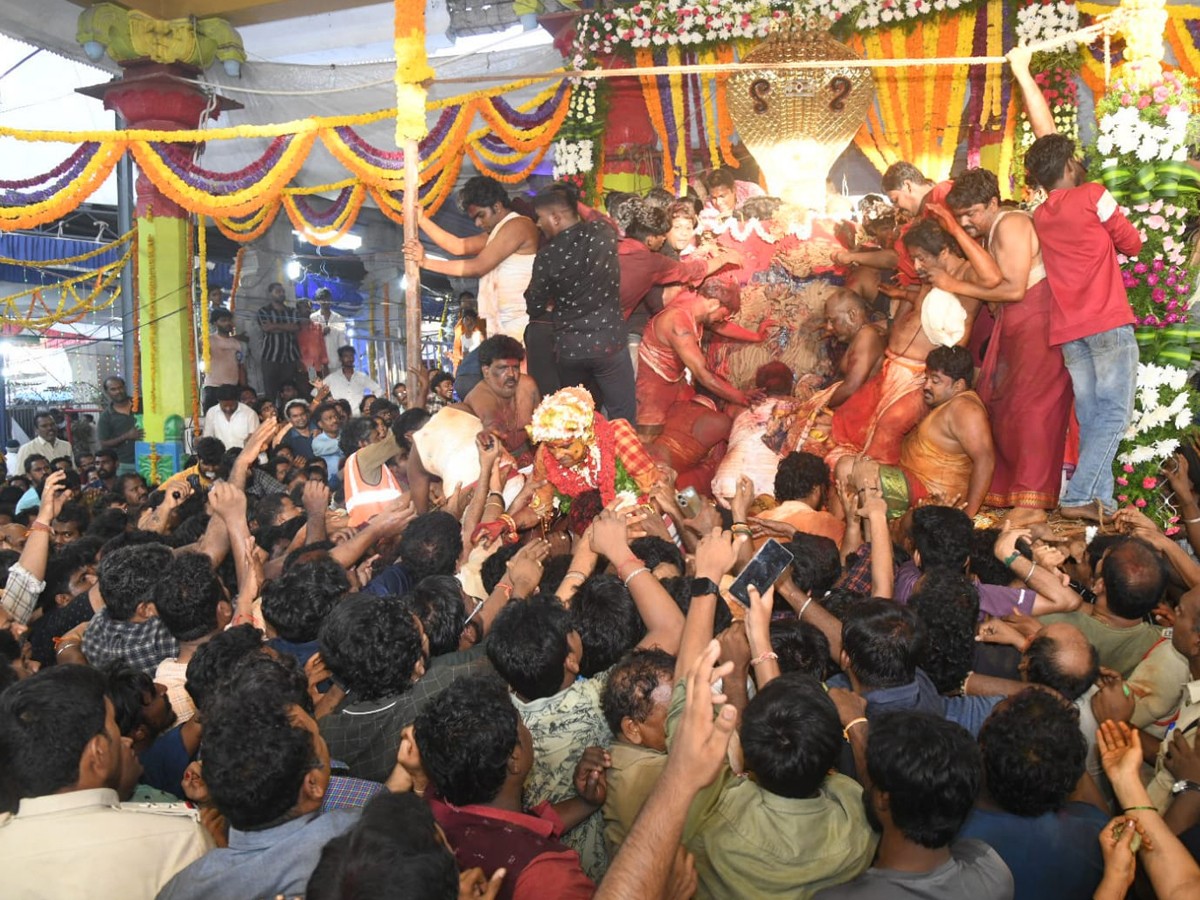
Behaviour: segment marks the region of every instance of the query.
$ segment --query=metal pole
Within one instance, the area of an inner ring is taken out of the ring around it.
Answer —
[[[134,310],[137,302],[136,289],[133,278],[133,265],[132,260],[122,268],[120,279],[120,304],[122,341],[121,358],[121,374],[131,395],[140,391],[140,386],[129,383],[135,370],[134,359],[135,346],[134,323],[135,319]],[[125,235],[133,226],[134,198],[134,176],[131,155],[126,152],[117,163],[117,232]],[[125,129],[126,123],[119,113],[116,117],[116,126],[119,131]]]
[[[405,266],[406,285],[405,298],[406,320],[406,346],[405,365],[409,369],[421,364],[421,325],[420,270],[416,262],[406,259]],[[418,240],[419,149],[417,140],[406,140],[403,147],[405,166],[404,219],[404,236],[406,241]]]

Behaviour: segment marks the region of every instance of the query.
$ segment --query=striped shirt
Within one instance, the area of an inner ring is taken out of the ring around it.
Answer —
[[[263,340],[262,357],[263,361],[277,363],[292,362],[301,358],[295,332],[268,332],[263,328]],[[260,309],[257,314],[257,320],[260,327],[271,324],[298,324],[300,320],[291,308],[276,309],[271,303]]]

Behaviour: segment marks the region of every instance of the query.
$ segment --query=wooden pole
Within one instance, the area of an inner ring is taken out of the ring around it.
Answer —
[[[410,370],[421,365],[421,330],[420,267],[414,262],[406,259],[405,266],[406,283],[405,298],[405,331],[406,340],[405,367]],[[419,148],[417,139],[405,140],[403,147],[405,166],[404,223],[404,238],[406,242],[418,239]]]

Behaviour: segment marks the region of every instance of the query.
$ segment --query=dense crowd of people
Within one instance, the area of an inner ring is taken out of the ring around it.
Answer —
[[[0,490],[0,894],[17,898],[686,898],[1085,898],[1200,897],[1200,562],[1200,456],[1186,445],[1163,472],[1186,531],[1173,539],[1137,508],[1115,508],[1112,454],[1128,420],[1137,354],[1116,257],[1139,240],[1110,194],[1086,178],[1017,50],[1011,58],[1037,138],[1026,159],[1046,198],[1031,214],[1002,204],[995,174],[977,168],[935,185],[908,162],[893,165],[862,212],[857,238],[824,253],[819,334],[741,312],[742,289],[779,274],[777,256],[818,240],[818,229],[727,170],[710,173],[704,196],[613,195],[601,214],[560,183],[537,193],[529,210],[487,177],[468,180],[459,200],[481,234],[462,239],[423,218],[424,235],[458,260],[432,259],[414,242],[404,252],[430,270],[480,281],[455,330],[455,373],[415,369],[388,393],[362,371],[326,296],[314,311],[292,309],[280,284],[259,313],[263,385],[249,387],[232,315],[218,308],[202,430],[185,468],[152,486],[137,465],[138,418],[124,379],[108,378],[104,413],[71,444],[47,412]],[[822,344],[830,377],[770,361],[738,385],[713,346],[770,342],[781,335]],[[1074,408],[1079,446],[1064,497],[1058,498]],[[1049,511],[1097,528],[1051,529]]]

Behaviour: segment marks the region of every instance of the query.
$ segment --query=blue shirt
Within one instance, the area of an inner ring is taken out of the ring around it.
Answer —
[[[413,587],[413,579],[401,563],[396,563],[385,568],[377,575],[363,588],[364,592],[382,597],[391,596],[402,596],[408,593]]]
[[[1012,872],[1016,897],[1022,900],[1090,900],[1103,875],[1104,867],[1098,836],[1109,820],[1110,815],[1089,804],[1071,801],[1062,810],[1035,817],[1023,817],[997,810],[974,809],[957,837],[961,840],[971,838],[982,840],[994,848]]]
[[[897,710],[926,712],[943,717],[960,725],[976,737],[983,723],[1003,697],[995,696],[984,697],[976,696],[942,697],[924,671],[917,669],[914,681],[902,686],[864,691],[863,696],[867,701],[867,717],[870,718],[880,713]],[[842,675],[837,675],[827,681],[830,687],[851,688],[848,679]]]
[[[358,808],[305,815],[261,831],[242,831],[230,828],[227,848],[214,849],[176,874],[158,894],[158,900],[244,900],[251,898],[295,897],[304,895],[308,881],[319,860],[324,845],[353,826],[361,815]]]

